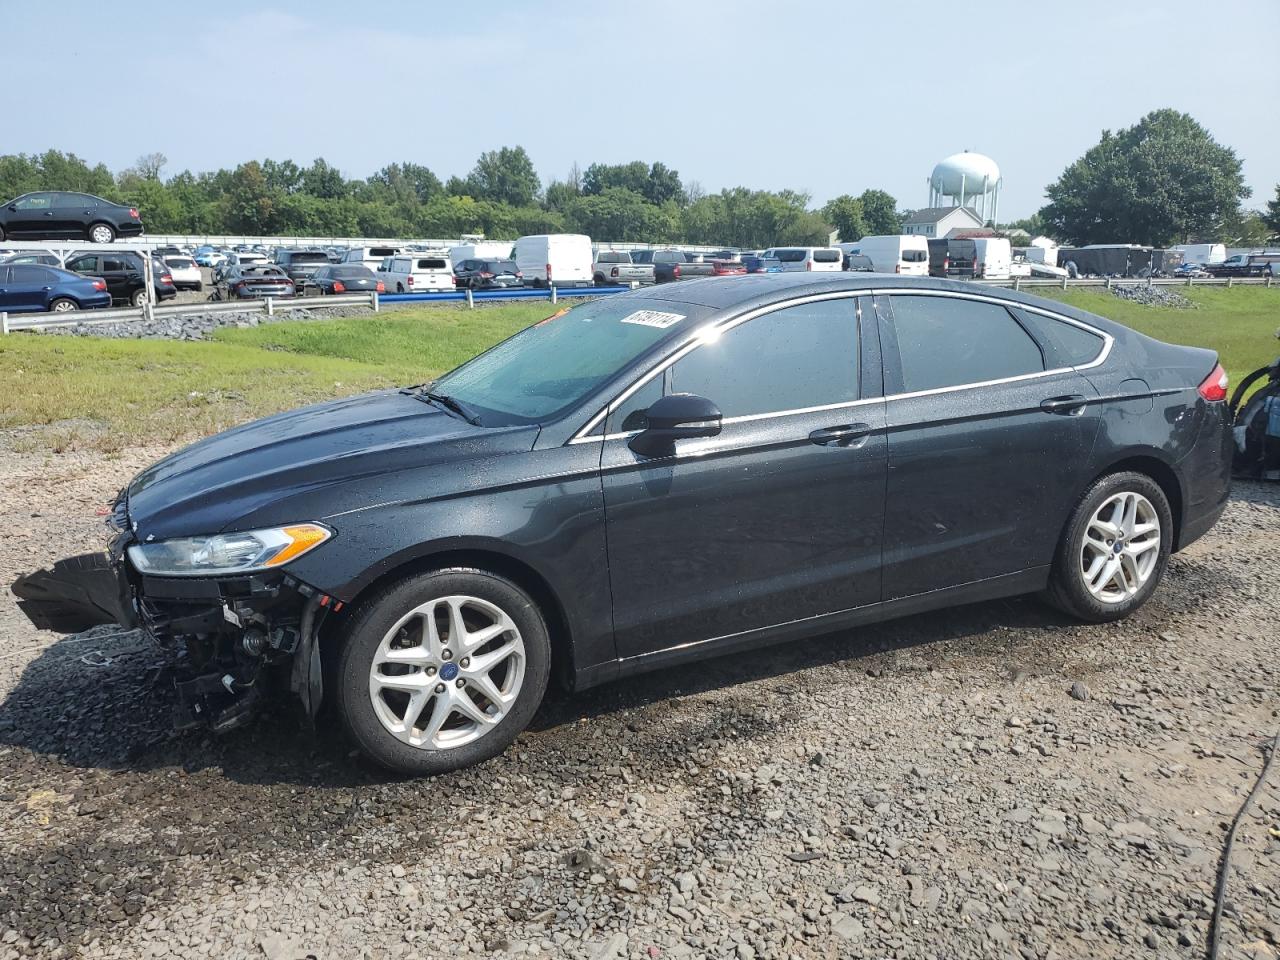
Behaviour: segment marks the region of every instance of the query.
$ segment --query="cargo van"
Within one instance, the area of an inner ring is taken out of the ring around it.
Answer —
[[[764,259],[775,258],[779,261],[782,272],[837,272],[843,269],[844,252],[840,249],[835,247],[779,247],[766,250],[763,255]]]
[[[512,250],[512,256],[527,285],[542,287],[553,285],[557,287],[593,286],[593,253],[590,238],[584,235],[568,234],[526,236],[517,239]]]
[[[340,262],[349,264],[362,265],[375,272],[380,268],[384,258],[400,255],[404,248],[397,246],[381,245],[373,246],[354,247],[347,249]]]
[[[1184,263],[1193,263],[1203,265],[1223,263],[1227,259],[1226,246],[1221,243],[1203,243],[1199,244],[1181,244],[1170,248],[1181,253]]]
[[[1010,278],[1012,257],[1011,245],[1007,238],[973,238],[974,249],[973,266],[973,279],[1001,280]]]
[[[929,272],[929,251],[927,239],[921,235],[881,235],[864,237],[857,243],[857,253],[870,258],[876,272],[916,276],[927,276]]]
[[[454,268],[464,260],[511,260],[512,246],[511,241],[496,241],[478,240],[455,245],[449,248],[449,257]]]
[[[455,287],[453,270],[447,252],[435,251],[408,253],[384,258],[376,272],[377,278],[383,281],[386,293],[412,293],[453,291]]]

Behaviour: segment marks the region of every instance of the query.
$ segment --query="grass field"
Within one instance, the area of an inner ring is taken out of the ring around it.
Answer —
[[[224,329],[208,342],[106,340],[16,333],[0,340],[0,427],[43,426],[20,442],[55,451],[86,446],[111,451],[137,443],[170,443],[211,433],[247,419],[310,402],[380,387],[425,381],[553,311],[549,303],[495,305],[472,311],[459,307],[424,307],[335,320],[284,322],[251,329]],[[1105,315],[1164,340],[1218,349],[1234,382],[1280,353],[1274,334],[1280,323],[1280,290],[1252,288],[1180,290],[1201,305],[1193,310],[1147,307],[1123,301],[1103,292],[1058,291],[1055,295],[1067,303]]]

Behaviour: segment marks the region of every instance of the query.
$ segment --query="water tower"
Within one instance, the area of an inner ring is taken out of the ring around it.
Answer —
[[[985,222],[997,223],[999,194],[1002,181],[997,162],[984,155],[966,151],[948,157],[936,165],[929,180],[930,194],[929,207],[966,206]]]

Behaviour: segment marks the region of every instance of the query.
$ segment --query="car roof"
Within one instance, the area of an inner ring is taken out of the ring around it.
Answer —
[[[1057,301],[1050,301],[1017,291],[970,282],[927,277],[911,277],[894,274],[843,271],[827,273],[798,272],[697,278],[615,295],[619,297],[637,297],[670,303],[687,303],[725,312],[741,312],[811,294],[865,291],[891,289],[895,291],[929,290],[982,296],[1045,310],[1095,326],[1114,336],[1124,336],[1131,333],[1130,329],[1117,323]]]

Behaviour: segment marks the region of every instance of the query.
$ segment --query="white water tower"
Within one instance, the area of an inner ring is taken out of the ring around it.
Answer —
[[[985,222],[997,223],[998,217],[998,200],[1002,180],[997,163],[985,155],[966,151],[948,157],[936,165],[929,180],[930,194],[929,207],[966,206]]]

